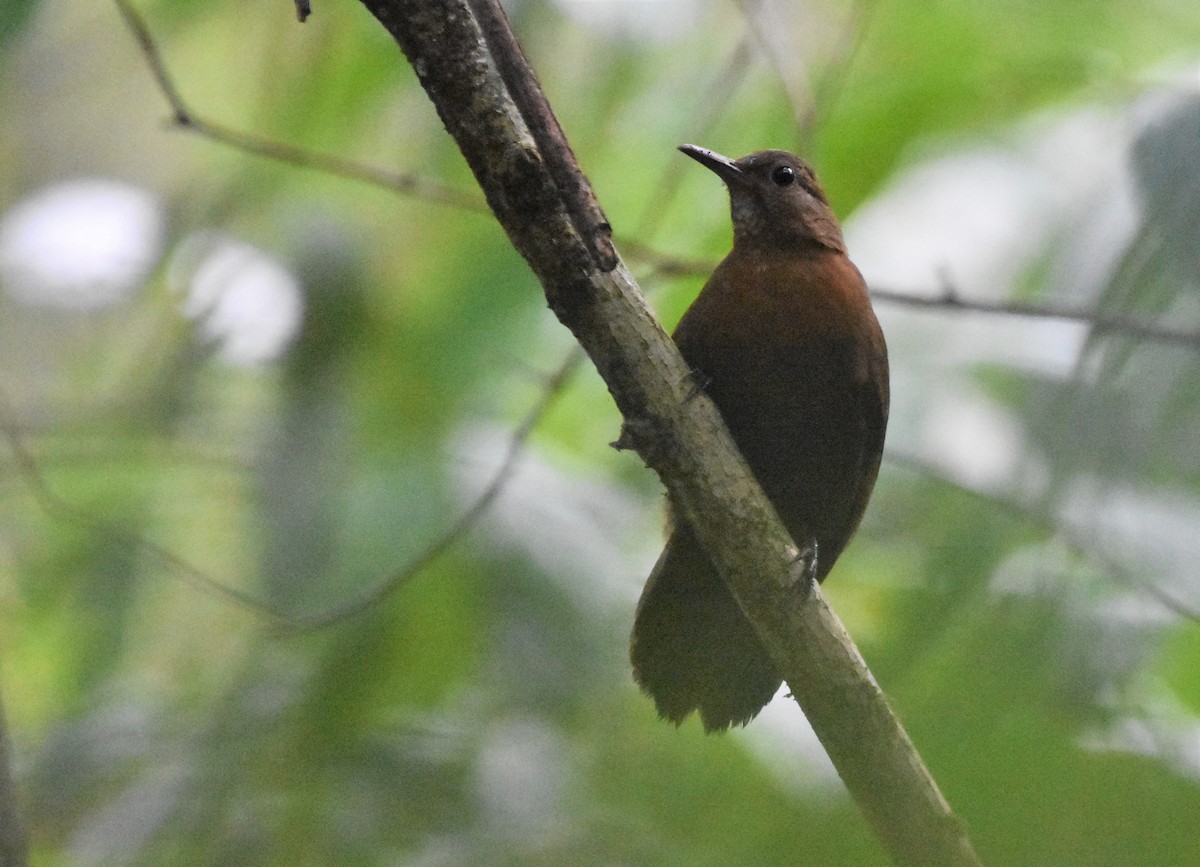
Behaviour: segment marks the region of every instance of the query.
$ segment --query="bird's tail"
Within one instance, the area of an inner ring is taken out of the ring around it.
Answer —
[[[635,680],[654,700],[659,714],[678,725],[694,710],[698,711],[705,729],[710,732],[749,722],[774,695],[782,680],[748,620],[688,528],[677,525],[647,581],[637,608],[631,643],[631,657]]]

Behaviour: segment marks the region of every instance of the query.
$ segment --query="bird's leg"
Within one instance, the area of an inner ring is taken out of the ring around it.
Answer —
[[[701,370],[696,368],[691,368],[688,373],[686,379],[688,386],[688,391],[684,399],[685,403],[689,402],[706,391],[712,380],[708,375]]]
[[[819,546],[815,537],[808,539],[804,545],[799,549],[791,564],[789,572],[793,587],[799,585],[798,589],[806,600],[817,580],[819,560]]]

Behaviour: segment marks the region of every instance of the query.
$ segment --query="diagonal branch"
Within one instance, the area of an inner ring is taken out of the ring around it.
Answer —
[[[518,51],[511,35],[497,38],[498,28],[508,29],[496,0],[363,0],[365,6],[396,38],[480,184],[493,211],[542,284],[550,306],[588,352],[625,417],[626,439],[658,474],[757,629],[854,798],[882,842],[897,862],[916,864],[978,864],[968,840],[839,621],[825,603],[818,588],[797,587],[791,571],[798,552],[740,456],[711,401],[690,395],[687,367],[620,260],[606,255],[607,227],[568,148],[533,131],[550,112],[523,59],[495,55]],[[509,87],[514,68],[522,70],[519,94]],[[558,174],[565,163],[569,184]]]

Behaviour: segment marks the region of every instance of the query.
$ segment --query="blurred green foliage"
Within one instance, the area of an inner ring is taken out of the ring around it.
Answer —
[[[719,738],[662,725],[629,680],[624,647],[638,587],[660,540],[659,488],[635,457],[610,451],[620,419],[591,369],[575,374],[536,427],[496,504],[450,551],[358,615],[303,633],[278,629],[279,620],[331,611],[395,577],[485,489],[516,429],[572,345],[491,217],[427,196],[404,195],[248,153],[163,124],[167,107],[114,6],[67,0],[0,4],[0,218],[40,190],[81,177],[113,178],[157,195],[166,221],[152,264],[129,299],[89,312],[27,302],[0,283],[0,509],[0,677],[35,856],[41,864],[874,864],[884,856],[786,701],[741,732]],[[899,380],[890,450],[868,519],[827,589],[987,864],[1200,864],[1200,635],[1194,516],[1200,514],[1198,350],[1096,331],[1065,374],[984,357],[947,360],[955,389],[930,376]],[[619,236],[685,259],[716,260],[729,242],[724,192],[672,151],[689,139],[735,155],[766,146],[799,148],[814,161],[839,213],[850,216],[931,153],[1007,145],[1028,120],[1091,105],[1125,113],[1200,52],[1200,14],[1187,3],[1078,2],[576,3],[524,0],[509,13]],[[192,112],[232,129],[472,190],[471,178],[393,42],[361,8],[320,3],[302,28],[288,4],[156,2],[139,5]],[[1143,216],[1113,277],[1081,298],[1095,308],[1200,329],[1194,219],[1200,197],[1194,93],[1140,132],[1128,163]],[[184,241],[214,229],[266,253],[302,286],[306,315],[282,354],[256,363],[231,363],[201,317],[182,315]],[[969,383],[1022,439],[1007,485],[975,484],[932,461],[914,418]],[[668,325],[697,291],[700,276],[664,278],[648,259],[629,257]],[[1078,304],[1046,257],[1023,268],[1014,296]],[[910,338],[897,318],[891,348],[898,371],[928,371],[943,342]],[[810,125],[800,130],[788,95],[817,94]]]

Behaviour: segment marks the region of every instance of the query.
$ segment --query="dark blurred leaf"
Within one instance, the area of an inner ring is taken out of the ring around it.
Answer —
[[[18,35],[38,4],[38,0],[0,0],[0,58],[2,58],[4,49],[9,41]]]
[[[1141,134],[1134,150],[1134,165],[1142,196],[1142,202],[1147,221],[1165,238],[1179,275],[1187,281],[1192,292],[1200,288],[1200,246],[1196,239],[1196,228],[1200,223],[1200,186],[1196,183],[1200,174],[1200,97],[1190,95],[1179,99],[1171,110],[1164,113]]]

